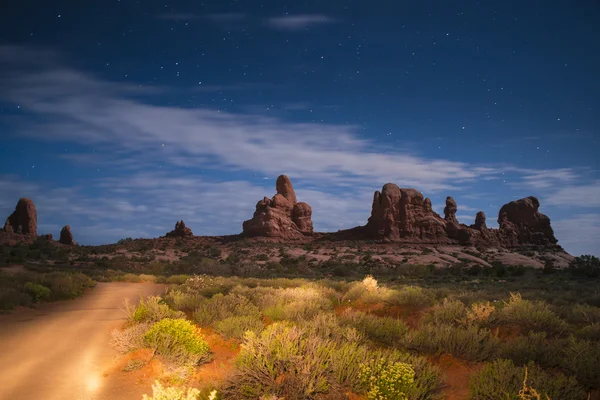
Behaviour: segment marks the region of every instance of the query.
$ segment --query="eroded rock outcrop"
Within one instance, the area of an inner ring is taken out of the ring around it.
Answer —
[[[485,213],[483,211],[480,211],[476,214],[474,226],[473,224],[472,228],[475,229],[480,230],[487,229]]]
[[[380,237],[392,240],[399,240],[405,238],[434,241],[445,240],[446,223],[439,215],[432,210],[430,199],[425,199],[423,195],[415,189],[401,188],[394,184],[389,183],[384,185],[381,192],[375,191],[373,200],[371,215],[366,226],[366,232],[371,236]]]
[[[35,206],[32,200],[25,198],[21,198],[18,202],[14,211],[7,219],[4,226],[4,231],[10,233],[16,233],[33,236],[37,236],[37,214]]]
[[[74,239],[69,225],[65,225],[61,230],[60,234],[59,243],[66,245],[75,245],[77,244]]]
[[[193,233],[191,229],[187,227],[186,226],[183,220],[176,222],[175,229],[171,231],[166,234],[166,237],[192,237]]]
[[[290,179],[286,175],[282,175],[277,178],[276,186],[277,194],[271,199],[265,197],[257,203],[253,218],[243,222],[243,234],[252,237],[267,237],[289,239],[299,238],[305,235],[309,235],[313,233],[312,215],[312,208],[306,203],[297,201],[294,189]]]
[[[448,196],[446,199],[446,205],[444,209],[444,219],[448,222],[453,223],[458,225],[459,224],[457,219],[456,216],[457,209],[457,205],[455,201],[452,197]]]
[[[510,202],[504,205],[500,210],[498,216],[498,223],[500,227],[500,231],[509,236],[514,237],[519,244],[544,245],[542,246],[554,245],[558,242],[551,227],[550,218],[538,211],[540,205],[539,200],[535,197],[531,196],[529,197]]]
[[[550,224],[550,218],[538,212],[539,202],[535,196],[517,200],[504,205],[500,210],[498,220],[500,229],[491,229],[487,227],[485,214],[481,211],[477,213],[474,224],[469,226],[459,223],[456,217],[458,207],[456,201],[451,197],[447,197],[443,218],[432,210],[431,201],[415,189],[401,188],[394,184],[388,183],[381,190],[374,193],[371,215],[367,225],[336,233],[336,237],[352,240],[367,238],[383,239],[394,241],[438,244],[449,243],[490,247],[499,247],[508,248],[534,246],[555,246],[557,242]]]

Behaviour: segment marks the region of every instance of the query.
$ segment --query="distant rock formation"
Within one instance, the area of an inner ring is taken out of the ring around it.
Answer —
[[[402,189],[391,183],[384,185],[381,192],[375,191],[373,201],[371,215],[365,228],[369,236],[385,238],[391,240],[397,240],[408,238],[429,241],[443,240],[445,236],[446,223],[439,215],[432,210],[430,198],[425,199],[421,193],[413,189]]]
[[[540,205],[539,200],[535,197],[531,196],[529,197],[510,202],[504,205],[500,210],[498,216],[498,223],[500,227],[500,231],[503,231],[507,234],[516,237],[518,243],[524,243],[536,245],[553,245],[558,242],[551,227],[550,218],[538,211]]]
[[[75,245],[77,244],[74,239],[69,225],[65,225],[61,230],[60,234],[59,243],[66,245]]]
[[[485,213],[483,211],[479,211],[476,215],[475,220],[475,224],[471,226],[474,229],[480,230],[487,229]]]
[[[166,232],[166,237],[192,237],[193,233],[191,229],[187,227],[186,226],[183,220],[176,222],[175,229],[167,233]]]
[[[243,234],[252,237],[266,237],[288,239],[299,238],[313,233],[312,214],[312,209],[307,203],[301,202],[297,202],[296,196],[290,179],[285,175],[280,175],[276,182],[276,186],[277,194],[271,199],[265,197],[257,203],[253,218],[243,222]]]
[[[20,198],[17,204],[14,212],[8,217],[4,226],[4,231],[10,233],[16,233],[31,236],[37,236],[37,215],[35,206],[32,200],[25,198]]]
[[[444,219],[448,222],[453,223],[458,225],[459,224],[457,219],[456,216],[457,209],[457,205],[455,201],[452,197],[448,196],[446,199],[446,205],[444,209]]]
[[[415,189],[401,188],[389,182],[381,190],[374,193],[371,215],[366,225],[332,234],[330,238],[338,238],[344,240],[379,239],[402,242],[440,244],[457,244],[509,248],[527,246],[555,246],[557,242],[550,224],[550,218],[538,212],[539,202],[535,196],[517,200],[504,205],[500,210],[498,220],[500,229],[489,229],[486,224],[486,215],[481,211],[477,213],[474,224],[470,226],[459,223],[456,217],[458,207],[456,201],[451,197],[447,197],[443,218],[432,210],[431,201]]]

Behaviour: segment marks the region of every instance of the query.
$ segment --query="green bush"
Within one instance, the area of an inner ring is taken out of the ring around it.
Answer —
[[[397,345],[403,339],[406,334],[408,329],[402,320],[388,317],[379,317],[358,311],[348,310],[342,314],[341,319],[342,323],[353,327],[367,338],[380,343],[390,346]]]
[[[226,339],[234,338],[241,339],[248,330],[258,334],[264,329],[264,325],[261,319],[255,316],[232,316],[219,321],[214,324],[214,330]]]
[[[164,387],[157,381],[154,382],[156,383],[152,385],[153,396],[151,397],[145,394],[143,396],[143,400],[197,400],[200,395],[200,390],[193,388],[188,388],[186,392],[184,389],[174,387]]]
[[[472,375],[469,383],[472,400],[520,400],[524,398],[519,395],[524,386],[526,372],[527,374],[527,385],[537,391],[543,400],[547,397],[553,400],[567,399],[572,400],[584,400],[588,397],[583,389],[573,377],[567,377],[561,374],[552,374],[541,369],[534,364],[521,367],[517,367],[509,360],[498,360],[489,363],[485,363],[483,367]]]
[[[440,325],[433,325],[425,324],[419,329],[408,334],[405,341],[405,345],[410,349],[430,354],[446,352],[451,354],[456,357],[471,361],[479,361],[492,359],[495,355],[500,345],[500,339],[492,334],[488,329],[471,326],[463,328],[444,324]]]
[[[587,340],[578,340],[571,337],[563,347],[561,356],[558,358],[560,367],[566,372],[576,377],[579,382],[586,387],[596,389],[600,388],[600,373],[598,373],[600,366],[600,343]]]
[[[550,309],[549,305],[541,301],[533,301],[522,299],[521,295],[517,293],[511,293],[509,301],[504,304],[504,307],[499,310],[498,317],[498,322],[504,325],[520,327],[525,333],[530,331],[541,332],[545,332],[551,335],[560,335],[568,329],[568,325],[561,319]]]
[[[173,285],[181,285],[186,283],[191,276],[189,275],[172,275],[167,278],[165,283]]]
[[[574,274],[578,275],[582,275],[593,278],[600,277],[600,259],[592,255],[583,255],[579,257],[576,257],[569,265],[569,270]]]
[[[165,302],[172,308],[177,311],[190,312],[195,311],[206,298],[201,295],[196,293],[190,292],[184,292],[180,290],[176,289],[174,290],[170,290],[164,297]]]
[[[320,393],[327,393],[330,386],[327,378],[328,370],[328,363],[334,346],[332,342],[310,335],[306,331],[287,323],[276,323],[269,326],[259,335],[249,331],[245,336],[241,351],[236,360],[236,371],[230,379],[226,389],[226,394],[235,395],[241,394],[244,398],[258,398],[263,395],[272,394],[291,400],[311,399]],[[284,379],[279,378],[284,375]]]
[[[51,290],[51,300],[57,300],[72,299],[81,296],[86,288],[89,288],[95,286],[95,282],[86,275],[79,273],[53,272],[41,275],[41,278],[39,283],[47,287]]]
[[[435,296],[432,291],[416,286],[406,286],[399,289],[393,290],[386,294],[385,299],[386,303],[393,306],[416,307],[427,307],[432,305],[435,301]]]
[[[40,284],[32,282],[26,282],[23,288],[30,295],[34,302],[38,302],[47,300],[51,298],[52,293],[50,288]]]
[[[438,325],[446,324],[447,325],[460,326],[464,325],[466,320],[467,308],[464,303],[458,300],[454,300],[444,299],[443,303],[434,306],[432,310],[424,315],[423,322]]]
[[[367,398],[370,400],[408,400],[408,394],[414,383],[415,373],[411,366],[405,363],[396,362],[392,363],[387,363],[381,360],[361,364],[360,367],[359,377],[361,384],[367,388]]]
[[[350,388],[360,391],[359,369],[360,365],[374,360],[386,363],[407,363],[412,365],[415,373],[414,384],[410,389],[408,398],[412,400],[438,398],[441,385],[440,372],[423,358],[396,351],[381,349],[373,349],[355,342],[331,339],[337,335],[326,334],[332,330],[323,326],[335,325],[334,320],[328,317],[319,322],[322,327],[311,330],[311,324],[306,322],[304,326],[296,326],[289,323],[275,323],[269,326],[259,335],[250,332],[246,334],[241,351],[236,361],[236,369],[225,386],[225,398],[240,399],[255,399],[265,395],[275,395],[289,400],[312,399],[325,395],[338,398]]]
[[[499,357],[503,359],[510,359],[517,365],[526,365],[532,361],[545,368],[556,367],[561,357],[562,340],[559,342],[547,340],[545,332],[531,332],[526,336],[518,336],[507,341],[502,344],[499,350]]]
[[[260,312],[257,306],[251,303],[248,298],[235,294],[230,294],[226,295],[220,294],[215,294],[212,298],[203,300],[194,313],[194,320],[201,326],[209,326],[218,321],[235,316],[251,316],[256,318],[260,318]]]
[[[195,326],[187,320],[166,318],[155,323],[148,329],[144,335],[144,339],[147,345],[154,350],[165,359],[179,365],[183,365],[187,363],[197,364],[210,358],[210,348]]]
[[[174,319],[179,318],[185,318],[185,313],[171,309],[160,296],[151,296],[145,299],[141,298],[137,306],[131,306],[128,300],[125,301],[125,310],[129,321],[140,323],[141,322],[156,322],[166,318],[170,318]]]

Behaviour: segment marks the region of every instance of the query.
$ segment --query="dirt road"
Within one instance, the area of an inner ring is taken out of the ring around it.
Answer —
[[[125,297],[135,302],[142,296],[158,294],[164,291],[164,286],[151,284],[121,283],[100,283],[93,290],[76,300],[43,305],[37,310],[20,310],[8,315],[0,315],[0,400],[98,400],[141,399],[129,397],[127,388],[116,387],[110,381],[109,371],[117,354],[109,345],[111,331],[123,325],[124,315],[121,309]]]

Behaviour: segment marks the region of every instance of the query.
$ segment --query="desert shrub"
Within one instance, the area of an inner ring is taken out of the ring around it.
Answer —
[[[574,333],[575,336],[580,339],[595,341],[600,341],[600,323],[595,323],[593,324],[587,325],[581,328]]]
[[[301,327],[309,332],[326,339],[330,339],[336,342],[344,342],[357,343],[362,341],[362,336],[354,327],[342,325],[341,321],[332,313],[322,313],[324,314],[319,314],[311,320],[304,321]]]
[[[584,304],[577,304],[573,306],[571,305],[557,308],[557,313],[563,318],[569,322],[575,324],[589,324],[600,323],[600,307],[595,307],[590,305]]]
[[[132,306],[127,298],[125,301],[124,306],[127,318],[130,322],[155,322],[167,318],[185,318],[185,313],[171,309],[160,296],[150,296],[145,299],[141,298],[137,306]]]
[[[188,363],[195,365],[210,358],[210,348],[195,326],[187,320],[179,319],[165,318],[155,323],[148,329],[144,335],[144,339],[147,345],[166,360],[178,365],[184,365]]]
[[[178,275],[172,275],[167,278],[165,283],[175,285],[182,285],[184,284],[191,278],[190,275],[180,274]]]
[[[315,330],[308,329],[308,324],[304,327],[285,322],[271,324],[259,335],[249,332],[245,335],[241,351],[236,361],[236,369],[225,386],[225,398],[238,399],[259,398],[264,395],[283,397],[289,400],[313,399],[320,394],[344,393],[349,388],[360,389],[359,372],[360,365],[374,360],[390,364],[397,363],[411,364],[415,373],[414,384],[409,393],[408,399],[434,399],[439,393],[441,383],[439,370],[431,365],[423,358],[396,351],[373,349],[355,342],[335,341],[318,335]]]
[[[191,312],[197,309],[205,298],[201,295],[191,292],[184,292],[180,290],[176,289],[174,290],[170,290],[164,297],[165,302],[173,309],[179,311],[187,312]]]
[[[297,327],[286,323],[276,323],[269,326],[259,335],[249,331],[245,336],[241,351],[236,361],[236,371],[230,379],[226,389],[226,393],[240,395],[244,398],[257,398],[263,395],[275,395],[284,397],[291,400],[296,399],[310,399],[321,393],[327,393],[330,385],[326,377],[328,370],[328,362],[333,346],[332,342],[324,340]]]
[[[499,310],[498,315],[498,323],[506,325],[519,326],[524,332],[533,331],[542,331],[552,335],[561,335],[569,326],[550,309],[549,305],[541,301],[534,301],[522,299],[521,295],[517,293],[511,293],[509,301],[504,303],[504,307]]]
[[[384,364],[402,363],[410,365],[415,374],[413,383],[407,391],[408,399],[413,400],[437,399],[441,395],[440,390],[443,384],[440,378],[441,374],[438,368],[427,361],[424,357],[416,356],[398,350],[376,349],[354,343],[338,343],[329,364],[331,369],[338,384],[352,389],[357,392],[363,391],[365,387],[361,382],[359,376],[362,364],[369,363],[380,363]]]
[[[0,310],[10,310],[18,306],[29,306],[32,302],[32,298],[28,294],[21,291],[15,288],[0,288]]]
[[[380,301],[380,293],[378,293],[379,286],[377,281],[370,275],[368,275],[361,281],[357,282],[353,282],[348,289],[347,293],[343,297],[343,301],[350,302],[360,300],[366,302],[376,302]]]
[[[559,366],[566,372],[576,377],[581,384],[588,388],[600,388],[600,373],[598,373],[600,364],[600,343],[587,340],[579,340],[571,337],[562,348],[562,353],[559,359]]]
[[[125,353],[145,347],[144,335],[150,326],[148,323],[141,323],[137,324],[134,324],[122,330],[116,329],[111,332],[111,344],[118,352]]]
[[[39,283],[47,287],[51,290],[51,300],[55,300],[72,299],[82,295],[85,289],[95,286],[95,282],[86,275],[79,273],[53,272],[42,275]]]
[[[404,286],[404,287],[386,292],[385,301],[386,303],[393,306],[424,307],[431,306],[435,300],[435,296],[432,291],[416,286]]]
[[[23,288],[29,295],[34,302],[38,302],[43,301],[50,299],[52,294],[51,289],[43,285],[37,283],[31,282],[26,282]]]
[[[341,317],[343,323],[355,328],[358,332],[364,335],[365,337],[388,346],[392,346],[399,343],[406,334],[408,329],[402,320],[388,317],[379,317],[358,311],[346,310]]]
[[[255,333],[259,333],[264,329],[264,325],[261,319],[256,316],[232,316],[214,323],[214,330],[226,339],[234,338],[241,339],[247,331],[251,331]]]
[[[264,315],[275,321],[286,320],[292,320],[297,321],[311,319],[321,312],[330,310],[334,307],[329,297],[335,297],[336,293],[333,289],[326,288],[322,288],[306,285],[307,286],[281,289],[272,289],[264,288],[259,292],[260,296],[254,297],[259,305],[263,310]]]
[[[444,299],[443,303],[434,306],[432,310],[424,315],[423,322],[438,325],[445,324],[458,326],[463,325],[466,320],[467,308],[464,303],[458,300],[454,300]]]
[[[248,298],[235,294],[230,294],[226,295],[220,294],[216,294],[212,298],[203,300],[194,313],[194,318],[197,323],[202,326],[207,326],[211,325],[215,322],[227,318],[237,316],[252,316],[256,318],[260,318],[260,312],[257,306],[251,303]]]
[[[411,332],[406,336],[405,345],[409,348],[420,352],[431,353],[446,352],[451,354],[456,357],[471,361],[477,361],[488,360],[493,358],[501,341],[487,329],[481,329],[475,326],[461,327],[457,327],[445,324],[439,325],[424,324],[420,329]]]
[[[518,336],[503,343],[499,351],[499,357],[503,359],[510,359],[517,365],[526,365],[532,361],[541,366],[547,368],[556,366],[561,356],[560,344],[554,342],[548,341],[544,332],[531,332],[526,336]]]
[[[600,260],[598,257],[591,255],[584,255],[575,258],[569,265],[569,270],[574,274],[578,275],[582,275],[593,278],[600,277]]]
[[[367,398],[370,400],[408,400],[408,393],[414,383],[414,379],[415,373],[411,366],[405,363],[396,362],[392,363],[387,363],[381,360],[361,364],[360,367],[359,377],[361,384],[367,388]]]
[[[489,302],[474,303],[468,308],[466,318],[466,323],[475,325],[480,326],[487,326],[491,324],[495,321],[496,317],[496,308]]]
[[[188,388],[187,391],[183,389],[175,387],[163,387],[160,382],[156,381],[152,386],[153,396],[151,397],[145,394],[143,396],[143,400],[197,400],[200,395],[200,391],[195,388]]]
[[[497,360],[489,363],[485,363],[483,367],[472,375],[469,383],[472,400],[517,400],[524,399],[520,395],[526,381],[526,386],[532,388],[541,395],[541,399],[562,399],[583,400],[587,398],[585,392],[573,377],[567,377],[561,374],[552,374],[543,370],[532,363],[526,366],[518,367],[509,360]],[[527,372],[527,382],[525,379]]]

